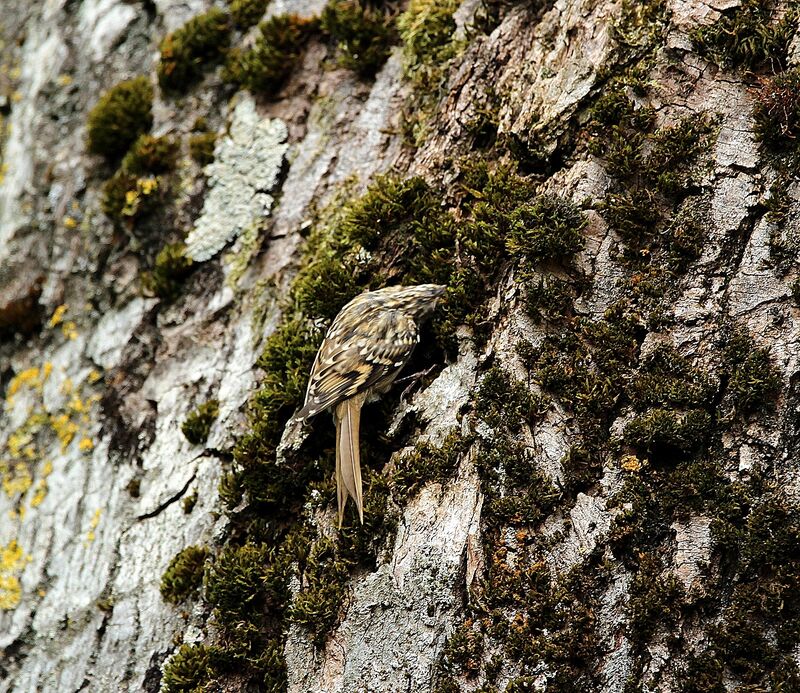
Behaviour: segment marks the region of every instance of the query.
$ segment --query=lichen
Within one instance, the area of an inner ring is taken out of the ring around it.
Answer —
[[[222,58],[228,47],[231,29],[229,16],[219,8],[212,9],[191,19],[179,29],[165,37],[160,44],[160,59],[156,70],[159,84],[164,92],[177,93],[186,91],[201,77],[206,67]]]
[[[229,133],[216,145],[216,160],[207,167],[209,190],[204,200],[202,212],[186,239],[186,256],[193,261],[200,262],[210,259],[235,237],[270,213],[274,200],[270,193],[277,185],[288,146],[286,125],[280,119],[261,119],[251,97],[243,96],[234,108]]]
[[[141,134],[148,131],[152,125],[152,108],[153,91],[148,78],[141,76],[119,83],[104,93],[89,113],[87,121],[87,136],[89,152],[102,155],[110,159],[115,159],[122,156]]]
[[[181,430],[187,441],[194,445],[200,445],[205,443],[208,437],[211,427],[219,414],[219,403],[217,399],[212,399],[201,404],[192,412],[189,415],[181,426]]]
[[[164,599],[170,602],[177,603],[187,598],[197,591],[201,586],[206,562],[209,555],[208,549],[204,547],[189,546],[178,553],[171,561],[161,579],[160,590]]]

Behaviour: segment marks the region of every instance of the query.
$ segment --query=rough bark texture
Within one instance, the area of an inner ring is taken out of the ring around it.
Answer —
[[[791,93],[758,120],[759,104],[800,64],[797,3],[667,0],[635,3],[592,0],[436,3],[387,8],[389,56],[376,70],[357,70],[342,57],[345,43],[326,23],[307,32],[291,72],[269,94],[228,84],[213,60],[183,94],[157,87],[159,44],[165,35],[211,7],[205,0],[4,0],[0,26],[0,691],[800,691],[800,98]],[[441,318],[427,332],[413,367],[428,372],[365,413],[367,527],[335,531],[330,422],[319,416],[312,432],[285,431],[321,330],[337,308],[362,287],[445,278],[452,286]],[[118,218],[102,209],[105,185],[121,164],[87,152],[87,115],[105,90],[138,74],[154,84],[152,135],[171,135],[180,146],[172,171],[134,173]],[[399,199],[402,212],[362,213],[379,238],[339,234],[356,204],[394,198],[391,185],[420,176],[428,192]],[[205,547],[185,589],[161,585],[174,556],[189,546]],[[325,4],[314,0],[272,0],[265,17],[319,17]],[[218,400],[218,416],[190,443],[181,426],[201,403]],[[164,244],[186,242],[194,264],[159,276]],[[722,26],[765,53],[740,58],[702,27]],[[216,132],[215,161],[205,167],[189,156],[189,138]],[[258,29],[231,32],[234,49],[257,41]],[[445,31],[405,25],[439,12]],[[765,135],[763,122],[787,116],[778,136]],[[425,238],[444,228],[450,233],[433,253]],[[345,253],[346,278],[325,254]]]

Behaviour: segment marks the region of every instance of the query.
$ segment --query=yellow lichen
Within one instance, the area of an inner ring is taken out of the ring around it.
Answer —
[[[76,328],[76,324],[72,321],[68,321],[62,324],[62,335],[68,339],[73,340],[78,337],[78,333]]]
[[[68,309],[68,304],[63,304],[58,306],[55,310],[48,323],[48,327],[52,328],[60,324],[63,320],[65,314]]]
[[[86,540],[87,545],[91,543],[95,540],[96,536],[95,530],[98,527],[103,510],[101,509],[97,509],[94,514],[90,522],[89,529],[87,533]]]
[[[630,472],[634,472],[638,471],[641,467],[642,463],[638,457],[634,455],[625,455],[621,460],[620,465],[623,470]]]
[[[84,451],[82,452],[91,451],[94,447],[94,443],[89,437],[85,437],[80,440],[79,445],[79,450]]]
[[[10,403],[14,395],[18,393],[23,387],[32,387],[40,384],[40,370],[36,367],[32,367],[22,371],[11,380],[7,389],[6,401]]]
[[[70,216],[65,216],[62,222],[65,228],[70,229],[74,229],[78,226],[78,222],[74,218]]]
[[[21,599],[22,591],[18,576],[22,571],[26,563],[30,561],[30,556],[25,555],[21,547],[16,540],[12,540],[4,547],[0,547],[0,610],[10,610],[16,608]]]

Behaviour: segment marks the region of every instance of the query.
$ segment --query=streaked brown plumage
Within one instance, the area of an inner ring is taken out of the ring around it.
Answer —
[[[336,427],[336,474],[339,524],[340,528],[348,495],[354,499],[363,524],[363,503],[360,465],[359,434],[361,406],[367,401],[387,391],[408,360],[419,339],[419,324],[434,308],[446,287],[427,283],[426,285],[390,287],[361,294],[345,305],[333,321],[317,354],[312,368],[304,405],[295,418],[304,422],[326,408],[332,410]]]

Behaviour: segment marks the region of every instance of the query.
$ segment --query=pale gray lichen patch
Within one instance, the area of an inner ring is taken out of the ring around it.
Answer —
[[[288,146],[286,125],[281,119],[263,119],[258,115],[253,98],[245,94],[234,108],[228,135],[219,139],[215,148],[215,161],[206,167],[209,187],[201,215],[186,240],[187,248],[186,255],[194,261],[209,260],[231,241],[271,212],[275,200],[271,193],[277,184]]]

